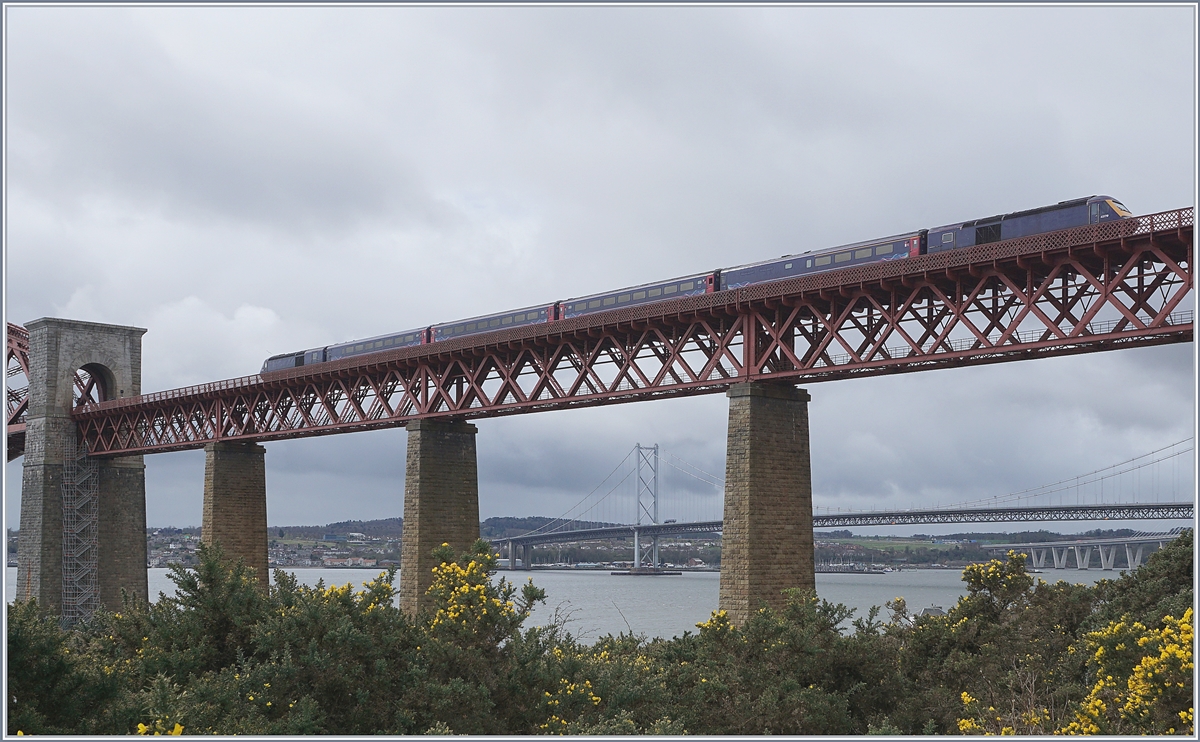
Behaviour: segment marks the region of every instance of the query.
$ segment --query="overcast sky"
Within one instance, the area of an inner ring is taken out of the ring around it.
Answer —
[[[508,7],[7,7],[5,11],[6,314],[15,323],[51,316],[144,327],[143,392],[255,373],[269,355],[1101,193],[1115,196],[1140,215],[1195,204],[1195,15],[1192,7]],[[815,505],[848,509],[909,507],[997,496],[1090,471],[1192,436],[1195,417],[1194,347],[1174,346],[810,385]],[[727,399],[715,396],[477,421],[481,516],[558,515],[598,484],[638,440],[717,474],[723,474]],[[406,432],[400,429],[267,444],[268,519],[273,526],[401,516]],[[203,452],[147,456],[148,524],[200,525]],[[6,467],[5,513],[11,528],[19,524],[20,459]],[[716,492],[678,476],[700,500]]]

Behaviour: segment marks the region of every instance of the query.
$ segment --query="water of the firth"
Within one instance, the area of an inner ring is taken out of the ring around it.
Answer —
[[[706,621],[718,602],[719,573],[711,572],[686,573],[678,576],[614,576],[605,571],[517,571],[498,574],[520,583],[530,578],[547,592],[547,602],[535,610],[528,625],[541,625],[554,620],[555,611],[568,617],[567,629],[578,638],[589,643],[606,634],[630,631],[650,637],[668,637],[695,630],[695,623]],[[881,619],[889,617],[883,604],[896,597],[903,597],[913,613],[927,606],[951,607],[965,592],[959,569],[904,570],[882,574],[817,574],[817,588],[820,598],[856,609],[856,616],[865,616],[871,606],[881,606]],[[351,583],[357,588],[380,573],[378,569],[330,569],[313,568],[294,570],[301,584],[312,585],[322,579],[327,586]],[[1048,581],[1064,580],[1089,584],[1105,578],[1116,578],[1117,572],[1094,570],[1049,570],[1035,576]],[[172,594],[175,588],[166,569],[149,569],[148,573],[150,598],[156,601],[160,592]],[[6,603],[15,600],[17,568],[7,567],[5,583]]]

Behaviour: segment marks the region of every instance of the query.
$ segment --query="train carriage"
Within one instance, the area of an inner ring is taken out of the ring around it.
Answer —
[[[717,271],[692,275],[659,282],[646,284],[598,294],[565,300],[561,302],[561,318],[571,318],[619,308],[661,301],[668,299],[710,293],[717,290]]]
[[[487,315],[435,325],[431,329],[433,342],[498,330],[552,321],[555,311],[555,305],[540,305],[496,314]]]
[[[832,270],[878,261],[899,259],[920,254],[924,234],[923,230],[806,253],[797,254],[761,262],[722,270],[720,274],[722,291],[744,286],[789,278],[807,274]]]
[[[415,346],[427,342],[426,329],[422,328],[384,335],[328,346],[324,349],[325,353],[325,360],[330,361],[348,357],[398,348]]]

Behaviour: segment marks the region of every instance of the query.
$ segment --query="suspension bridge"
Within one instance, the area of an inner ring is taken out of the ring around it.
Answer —
[[[1194,439],[1189,438],[1101,469],[1001,496],[966,501],[942,507],[852,512],[814,506],[813,528],[972,523],[1183,520],[1194,518]],[[495,545],[506,548],[509,568],[515,568],[518,557],[526,568],[532,566],[531,549],[537,545],[613,539],[633,539],[633,567],[659,568],[659,538],[723,532],[723,518],[690,519],[666,516],[720,507],[722,479],[671,454],[660,458],[660,447],[636,444],[604,480],[562,515],[530,533],[492,540]],[[660,477],[664,463],[680,475],[708,486],[710,492],[673,488],[684,497],[661,498]]]

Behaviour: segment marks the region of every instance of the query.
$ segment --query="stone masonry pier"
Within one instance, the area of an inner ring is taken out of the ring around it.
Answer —
[[[736,625],[743,625],[762,605],[780,608],[786,603],[782,591],[788,588],[815,590],[814,551],[807,391],[789,385],[764,382],[752,382],[734,385],[728,390],[729,404],[722,560],[718,603]]]
[[[226,558],[232,561],[240,559],[248,566],[254,568],[261,584],[265,586],[269,580],[265,464],[265,447],[253,443],[217,442],[205,446],[206,459],[203,494],[202,541],[206,544],[218,544]]]
[[[119,609],[122,589],[140,600],[147,600],[145,480],[143,456],[95,459],[83,455],[77,439],[77,425],[71,418],[75,373],[82,370],[94,381],[94,397],[103,400],[140,395],[141,389],[141,338],[146,329],[42,317],[26,324],[29,334],[29,381],[26,441],[23,465],[18,561],[17,598],[36,599],[45,611],[75,619],[86,617],[96,608]]]
[[[407,424],[408,435],[403,515],[400,583],[400,608],[412,614],[429,605],[426,592],[432,583],[432,571],[435,566],[431,551],[447,542],[457,554],[468,550],[479,537],[479,507],[475,425],[459,421],[419,420]]]

